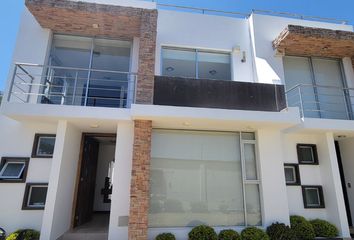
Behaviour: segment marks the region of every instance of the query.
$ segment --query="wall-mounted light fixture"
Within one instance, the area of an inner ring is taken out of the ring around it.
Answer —
[[[244,51],[242,51],[242,57],[241,62],[244,63],[246,62],[246,52]]]
[[[170,66],[168,67],[167,67],[164,69],[168,72],[170,72],[174,71],[174,68]]]
[[[239,45],[235,45],[232,49],[232,53],[236,54],[240,53],[240,46]]]

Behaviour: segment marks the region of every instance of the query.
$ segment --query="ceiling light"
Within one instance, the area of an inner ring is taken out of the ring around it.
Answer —
[[[212,75],[218,74],[217,73],[217,71],[216,70],[212,70],[208,72]]]
[[[183,122],[182,124],[185,126],[190,126],[192,124],[189,122]]]
[[[170,66],[171,67],[167,67],[165,70],[168,72],[174,71],[174,68]]]
[[[99,128],[99,124],[91,124],[90,127],[93,128]]]

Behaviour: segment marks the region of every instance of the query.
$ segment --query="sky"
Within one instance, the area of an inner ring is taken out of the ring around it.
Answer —
[[[332,18],[348,20],[350,25],[354,25],[354,0],[158,0],[159,3],[205,8],[228,11],[232,11],[248,13],[253,9],[268,10],[282,12],[288,12],[306,15]],[[3,91],[5,87],[5,83],[8,77],[9,70],[12,59],[12,54],[15,46],[17,33],[19,27],[20,17],[24,7],[24,0],[1,0],[0,5],[0,87],[0,91]]]

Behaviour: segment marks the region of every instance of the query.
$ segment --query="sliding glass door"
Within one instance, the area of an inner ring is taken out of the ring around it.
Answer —
[[[134,92],[129,89],[133,86],[128,82],[133,82],[129,73],[130,69],[130,62],[131,42],[125,41],[113,40],[61,35],[54,35],[51,52],[49,60],[47,77],[45,80],[46,87],[43,89],[44,95],[41,99],[42,103],[108,107],[127,107]]]
[[[300,57],[286,56],[284,60],[285,85],[288,92],[287,97],[289,106],[298,106],[302,110],[305,117],[316,118],[343,119],[348,119],[351,111],[346,93],[340,60],[334,59]]]

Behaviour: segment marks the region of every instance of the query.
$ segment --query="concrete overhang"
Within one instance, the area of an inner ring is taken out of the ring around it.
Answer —
[[[114,5],[100,4],[85,1],[51,0],[26,0],[25,2],[26,6],[42,27],[50,29],[56,33],[60,33],[87,36],[97,36],[130,40],[134,37],[138,37],[145,32],[144,31],[141,26],[144,26],[143,22],[155,21],[157,14],[157,9],[152,9],[140,8]]]
[[[131,108],[131,115],[133,120],[152,120],[154,128],[160,128],[188,129],[201,130],[237,131],[239,130],[250,131],[266,128],[278,129],[283,130],[297,125],[301,123],[300,115],[298,108],[288,108],[280,112],[252,111],[238,110],[216,109],[206,108],[184,107],[166,106],[133,104]]]
[[[273,47],[278,53],[286,55],[311,56],[318,57],[329,57],[333,58],[354,57],[354,32],[351,31],[335,30],[300,26],[296,25],[288,25],[273,42]]]
[[[1,107],[1,113],[8,117],[18,121],[32,121],[47,122],[56,121],[59,119],[64,120],[93,121],[131,121],[130,113],[130,109],[120,108],[119,109],[115,108],[91,107],[87,106],[86,107],[80,106],[40,104],[34,104],[12,103],[4,103]]]
[[[352,120],[327,119],[313,118],[305,118],[300,122],[302,123],[284,130],[284,133],[315,134],[321,134],[329,132],[333,132],[335,139],[339,136],[354,137],[354,121]]]

